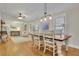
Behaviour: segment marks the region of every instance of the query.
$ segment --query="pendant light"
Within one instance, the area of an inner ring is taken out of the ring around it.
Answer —
[[[48,4],[44,3],[44,16],[42,17],[41,18],[40,22],[47,21],[47,20],[51,20],[52,18],[53,17],[49,14],[47,14],[47,5]]]

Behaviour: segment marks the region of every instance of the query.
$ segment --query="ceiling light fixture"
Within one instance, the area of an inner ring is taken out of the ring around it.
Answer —
[[[47,5],[48,4],[44,3],[44,16],[42,17],[41,18],[40,22],[47,21],[48,19],[51,20],[52,18],[52,16],[48,14],[47,13]]]
[[[18,19],[23,19],[24,17],[23,15],[22,17],[22,13],[19,13]]]

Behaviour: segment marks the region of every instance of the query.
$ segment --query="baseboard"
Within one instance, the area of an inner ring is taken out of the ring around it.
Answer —
[[[79,46],[78,45],[68,44],[68,46],[74,48],[79,49]],[[65,45],[65,43],[62,44]]]
[[[67,46],[74,48],[79,49],[79,46],[74,45],[70,44]]]

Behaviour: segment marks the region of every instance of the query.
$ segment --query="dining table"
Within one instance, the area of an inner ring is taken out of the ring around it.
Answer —
[[[56,41],[57,47],[57,52],[58,56],[63,56],[62,51],[62,47],[64,43],[65,48],[64,48],[67,56],[68,48],[69,40],[71,37],[71,35],[59,35],[55,34],[53,38],[53,35],[47,34],[46,33],[47,38],[52,39],[54,38],[55,43]],[[38,35],[42,36],[43,38],[43,34],[40,35],[41,34],[29,34],[32,35]],[[48,35],[48,36],[47,37],[47,35]]]
[[[70,35],[66,35],[58,36],[60,35],[55,35],[55,41],[57,44],[57,50],[58,48],[57,52],[58,50],[58,55],[61,56],[63,56],[62,51],[62,47],[64,43],[65,49],[64,47],[65,53],[66,56],[68,52],[68,50],[69,38],[72,36]]]
[[[69,37],[70,39],[71,35],[60,35],[54,34],[54,36],[50,34],[45,34],[45,38],[48,38],[53,40],[53,37],[55,42],[56,42],[57,46],[57,52],[58,56],[63,56],[62,51],[62,47],[64,44],[65,48],[64,46],[65,54],[66,56],[68,51]]]

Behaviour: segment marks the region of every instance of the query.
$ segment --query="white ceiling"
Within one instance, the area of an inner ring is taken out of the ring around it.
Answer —
[[[40,19],[41,16],[43,16],[43,12],[44,6],[43,5],[45,4],[39,3],[0,3],[0,18],[8,20],[18,20],[17,17],[20,12],[24,14],[22,15],[28,16],[22,21],[29,21],[33,20]],[[79,4],[76,3],[76,4],[71,3],[73,4],[69,3],[48,3],[47,6],[48,10],[48,14],[51,14],[63,11],[73,8],[79,6]]]

